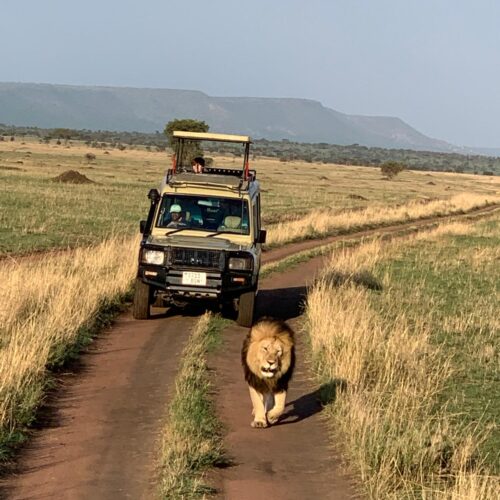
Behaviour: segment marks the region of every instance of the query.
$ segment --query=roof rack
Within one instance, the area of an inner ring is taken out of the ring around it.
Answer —
[[[239,178],[243,178],[244,170],[236,169],[229,169],[217,167],[205,167],[203,173],[204,174],[213,175],[234,176]],[[248,176],[247,180],[252,181],[256,179],[256,170],[248,170]]]
[[[256,170],[250,170],[247,179],[243,178],[243,171],[235,169],[207,168],[203,173],[183,172],[177,172],[172,169],[168,170],[164,179],[164,184],[168,184],[172,186],[177,185],[199,185],[217,187],[217,188],[224,187],[236,190],[241,190],[245,191],[249,189],[252,182],[256,180]]]

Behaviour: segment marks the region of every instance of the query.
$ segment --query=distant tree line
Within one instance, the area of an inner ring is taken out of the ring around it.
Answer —
[[[435,171],[441,171],[461,173],[471,173],[489,175],[500,175],[500,158],[477,155],[463,155],[456,153],[444,153],[398,149],[388,149],[362,146],[358,144],[344,146],[325,143],[303,143],[286,140],[278,141],[270,141],[261,139],[254,142],[252,150],[254,156],[264,156],[276,158],[284,162],[299,160],[308,162],[333,163],[347,165],[356,165],[381,167],[384,163],[393,162],[410,170]],[[211,143],[206,146],[205,150],[212,151],[217,147],[217,152],[238,154],[239,152],[235,147],[228,145],[221,148],[215,143]]]
[[[464,155],[456,153],[443,153],[402,149],[388,149],[362,146],[358,144],[344,146],[325,143],[303,143],[286,140],[274,141],[260,139],[254,141],[252,152],[254,158],[262,156],[276,158],[284,162],[299,160],[309,162],[333,163],[348,165],[363,165],[380,167],[386,162],[395,162],[410,170],[437,171],[491,175],[500,175],[500,158],[477,155]],[[72,140],[85,142],[88,146],[98,148],[115,148],[122,149],[134,147],[142,147],[154,151],[164,151],[169,145],[167,136],[164,132],[157,131],[153,133],[77,130],[62,128],[47,129],[35,127],[16,127],[0,124],[0,140],[11,140],[11,137],[30,136],[38,137],[40,141],[68,142]],[[241,154],[239,145],[208,143],[203,147],[206,152],[232,154],[236,156]]]
[[[96,131],[85,129],[54,128],[22,127],[8,126],[0,123],[0,138],[13,136],[22,137],[33,137],[38,138],[41,142],[68,143],[71,141],[81,141],[90,147],[101,149],[104,148],[115,148],[123,150],[127,148],[140,146],[150,150],[165,151],[168,145],[167,137],[162,132],[158,131],[148,134],[136,132],[124,132],[100,130]]]

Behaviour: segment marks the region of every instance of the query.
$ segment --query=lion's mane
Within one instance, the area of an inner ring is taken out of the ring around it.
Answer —
[[[292,377],[295,364],[295,351],[294,332],[284,321],[273,319],[264,318],[253,326],[244,341],[241,354],[241,359],[244,371],[245,379],[249,385],[262,394],[270,392],[275,393],[288,389],[288,384]],[[259,344],[266,339],[273,339],[277,340],[282,344],[283,350],[283,354],[280,360],[280,368],[273,378],[263,378],[260,372],[260,367],[257,353]]]

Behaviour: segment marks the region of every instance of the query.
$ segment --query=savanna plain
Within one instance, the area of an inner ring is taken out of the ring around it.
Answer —
[[[314,374],[324,388],[325,419],[329,424],[333,441],[341,443],[346,462],[358,478],[360,491],[372,498],[495,498],[499,487],[499,343],[498,305],[500,281],[500,220],[497,210],[476,219],[449,221],[438,217],[461,214],[500,203],[500,182],[497,177],[431,172],[405,171],[392,180],[383,178],[378,168],[280,161],[258,157],[252,162],[262,186],[264,223],[270,248],[294,242],[437,217],[433,228],[389,242],[375,237],[345,249],[340,243],[323,253],[332,257],[308,293],[302,322],[308,335]],[[26,138],[0,142],[0,397],[0,458],[8,461],[15,446],[29,437],[29,429],[52,381],[51,371],[73,358],[128,300],[136,269],[139,221],[148,213],[147,190],[157,186],[170,161],[167,154],[140,149],[92,149],[80,143],[44,144]],[[174,476],[183,477],[168,461],[180,462],[171,442],[188,454],[181,461],[188,477],[178,487],[163,476],[164,495],[189,496],[186,488],[205,495],[197,478],[210,463],[221,460],[223,444],[212,413],[208,416],[207,441],[203,449],[212,460],[190,459],[189,431],[180,441],[172,437],[177,410],[183,407],[182,395],[194,392],[186,389],[173,407],[160,454],[163,471],[174,470]],[[76,170],[90,182],[56,182],[57,176]],[[204,316],[193,333],[195,345],[214,320]],[[233,167],[240,159],[214,156],[215,164]],[[196,360],[203,356],[206,349],[194,350]],[[300,265],[296,259],[287,265]]]

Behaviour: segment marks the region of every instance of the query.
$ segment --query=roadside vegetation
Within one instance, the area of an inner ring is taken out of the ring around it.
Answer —
[[[92,248],[76,250],[58,255],[45,255],[33,259],[17,261],[12,259],[2,261],[0,267],[0,379],[0,461],[8,458],[10,448],[23,440],[27,426],[33,422],[37,409],[43,401],[46,391],[51,385],[51,370],[61,366],[91,340],[97,329],[105,324],[120,307],[129,292],[135,274],[138,243],[137,239],[114,237]]]
[[[316,373],[321,383],[331,388],[324,395],[327,416],[335,442],[344,442],[344,451],[370,498],[495,499],[500,485],[499,434],[498,420],[500,396],[498,386],[500,332],[498,314],[500,219],[498,214],[480,222],[442,224],[437,228],[402,240],[384,243],[374,240],[353,250],[333,254],[330,262],[308,295],[306,315]]]
[[[211,385],[206,358],[209,351],[220,342],[220,333],[226,322],[219,317],[206,313],[196,323],[181,357],[180,365],[175,381],[175,391],[169,406],[167,419],[162,434],[162,444],[159,475],[161,497],[167,499],[200,498],[211,492],[211,488],[203,482],[203,472],[209,468],[222,463],[226,460],[224,456],[221,426],[215,414],[215,409],[210,396]]]
[[[500,196],[493,195],[489,196],[468,194],[461,194],[445,200],[436,200],[425,202],[411,202],[407,204],[393,207],[370,207],[354,211],[346,211],[338,214],[330,210],[314,210],[305,216],[269,227],[267,242],[270,247],[283,245],[287,243],[339,234],[345,234],[363,229],[373,228],[391,224],[409,222],[432,217],[466,213],[474,209],[500,202]]]

